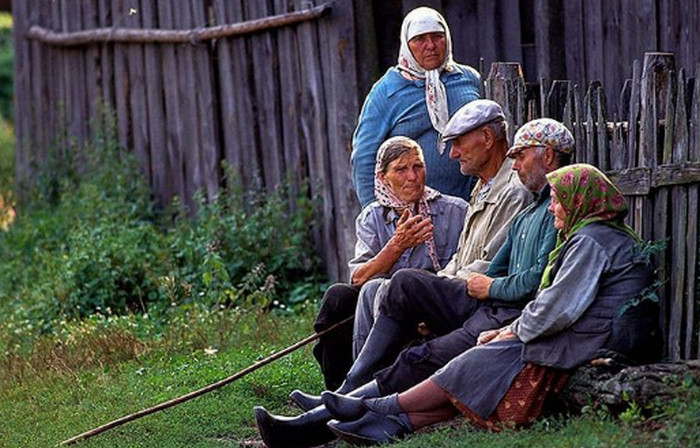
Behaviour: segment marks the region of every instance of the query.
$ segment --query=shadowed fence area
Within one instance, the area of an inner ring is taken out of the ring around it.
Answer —
[[[517,127],[530,119],[545,116],[562,120],[573,132],[577,142],[575,160],[595,165],[606,171],[627,198],[631,211],[626,221],[646,240],[666,241],[666,248],[654,256],[662,284],[658,290],[661,307],[661,323],[666,339],[665,356],[670,360],[699,358],[700,307],[698,299],[698,189],[700,182],[700,91],[695,84],[700,68],[699,63],[692,79],[684,69],[676,70],[675,56],[669,53],[646,53],[643,63],[634,61],[633,78],[626,81],[619,96],[606,99],[604,87],[598,82],[594,82],[584,89],[570,81],[553,81],[526,90],[519,64],[493,64],[486,85],[486,94],[508,108],[508,120]],[[610,114],[605,106],[611,102],[617,102],[620,113]]]
[[[372,59],[362,33],[369,28],[361,16],[363,2],[337,1],[331,4],[294,0],[247,1],[103,0],[30,0],[13,3],[16,57],[17,179],[27,179],[51,152],[77,152],[102,129],[109,129],[100,105],[113,109],[117,140],[135,153],[159,203],[166,204],[176,195],[191,206],[195,191],[214,198],[222,184],[221,161],[227,161],[246,189],[270,191],[288,181],[291,203],[307,182],[310,195],[321,199],[313,228],[315,243],[332,279],[345,279],[354,242],[353,221],[359,210],[351,184],[349,159],[351,135],[359,109],[358,96],[371,69],[361,64]],[[486,81],[486,95],[506,107],[512,133],[527,120],[545,115],[560,119],[571,128],[578,142],[576,160],[600,166],[620,187],[632,207],[627,221],[646,238],[668,242],[656,259],[664,284],[659,289],[668,360],[699,358],[700,307],[697,303],[698,187],[700,180],[700,89],[696,89],[694,74],[678,67],[673,54],[650,53],[633,65],[632,77],[616,89],[595,81],[555,80],[526,85],[520,63],[493,63]]]
[[[207,199],[215,196],[222,184],[221,161],[226,161],[246,190],[272,191],[282,185],[289,185],[291,205],[306,185],[321,205],[313,229],[316,244],[332,278],[345,278],[354,238],[353,224],[358,208],[351,184],[349,163],[350,139],[357,112],[352,3],[337,3],[331,8],[322,2],[291,0],[258,1],[92,0],[25,0],[14,2],[14,27],[16,47],[17,177],[21,183],[51,151],[76,152],[102,129],[112,129],[103,119],[102,104],[114,112],[116,136],[121,146],[134,151],[159,203],[168,204],[175,195],[192,208],[194,192],[201,191]]]

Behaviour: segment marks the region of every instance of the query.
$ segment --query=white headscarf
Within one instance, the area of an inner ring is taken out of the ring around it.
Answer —
[[[439,77],[443,70],[452,71],[454,64],[452,53],[452,42],[449,28],[444,18],[434,9],[427,7],[418,7],[407,14],[403,21],[401,29],[401,42],[397,69],[418,78],[425,79],[426,87],[426,103],[432,125],[438,133],[438,151],[442,155],[444,151],[444,145],[441,138],[449,118],[449,114],[445,87]],[[408,43],[413,37],[430,32],[444,32],[446,44],[445,60],[441,66],[435,69],[426,71],[416,60],[410,50]]]

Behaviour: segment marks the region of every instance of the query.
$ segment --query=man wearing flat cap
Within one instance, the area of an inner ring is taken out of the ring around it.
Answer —
[[[379,306],[379,313],[363,347],[360,351],[339,392],[348,392],[372,379],[375,372],[393,362],[405,344],[417,336],[416,330],[438,336],[446,334],[462,325],[474,312],[479,302],[467,295],[467,280],[471,273],[485,273],[491,260],[505,240],[511,220],[532,201],[532,196],[519,180],[517,173],[512,170],[513,161],[508,159],[507,124],[500,104],[490,100],[475,100],[460,108],[447,123],[443,137],[446,142],[452,142],[450,157],[459,161],[462,174],[478,176],[479,180],[473,191],[457,251],[447,266],[436,275],[423,270],[403,269],[395,273]]]
[[[413,269],[400,270],[393,277],[370,335],[342,387],[335,393],[325,393],[318,402],[324,404],[294,418],[272,416],[261,409],[257,410],[258,425],[266,441],[272,437],[281,440],[298,439],[310,431],[327,433],[328,440],[333,437],[324,425],[332,417],[325,404],[338,411],[356,405],[357,397],[385,396],[404,391],[426,379],[458,355],[474,346],[482,332],[507,325],[519,316],[523,306],[534,297],[556,237],[552,214],[548,214],[549,190],[545,174],[569,163],[574,141],[570,133],[561,123],[547,119],[535,120],[522,127],[516,134],[514,145],[508,151],[502,109],[493,101],[477,100],[462,109],[448,122],[445,138],[454,141],[450,156],[460,161],[462,171],[479,177],[463,232],[461,245],[448,268],[436,275]],[[406,342],[417,337],[416,327],[423,322],[435,338],[401,351]],[[488,222],[503,222],[500,228],[489,227]],[[489,252],[497,246],[501,246],[493,258]],[[465,255],[466,248],[474,252],[472,256]],[[506,243],[493,243],[499,238]]]

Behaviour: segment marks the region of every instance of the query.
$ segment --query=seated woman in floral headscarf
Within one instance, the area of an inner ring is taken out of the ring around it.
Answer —
[[[648,294],[653,275],[646,256],[639,250],[641,241],[638,235],[622,222],[628,211],[623,196],[601,171],[590,165],[578,164],[559,169],[547,175],[552,197],[550,210],[554,215],[559,239],[552,253],[536,298],[526,306],[520,318],[507,327],[483,332],[479,337],[479,345],[463,353],[427,380],[402,393],[376,399],[359,399],[326,392],[322,395],[325,406],[339,421],[329,422],[330,429],[344,440],[356,443],[369,443],[389,441],[419,428],[451,417],[460,412],[479,426],[496,429],[503,425],[516,426],[532,422],[540,415],[546,401],[561,390],[573,369],[611,351],[637,362],[654,362],[659,352],[658,310],[654,302],[642,300],[640,306],[629,306]]]
[[[468,205],[463,199],[443,194],[425,185],[426,169],[422,150],[418,143],[408,137],[398,136],[387,140],[380,146],[375,165],[374,191],[377,199],[362,210],[356,221],[356,237],[355,256],[349,263],[351,284],[339,283],[330,287],[325,294],[315,325],[315,331],[321,331],[355,314],[359,296],[364,305],[362,312],[370,315],[355,319],[365,334],[371,326],[372,311],[364,308],[373,308],[373,298],[385,279],[401,268],[418,268],[437,272],[447,264],[457,247]],[[321,366],[327,389],[335,390],[342,382],[352,364],[353,324],[347,324],[320,339],[314,350],[314,355]],[[301,400],[303,393],[292,393],[292,400]]]

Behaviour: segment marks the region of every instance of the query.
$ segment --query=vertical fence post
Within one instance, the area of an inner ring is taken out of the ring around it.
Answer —
[[[509,127],[509,141],[511,141],[516,130],[524,123],[526,115],[525,92],[525,84],[522,69],[519,63],[515,62],[493,62],[486,83],[486,97],[495,101],[503,107]]]
[[[670,85],[670,75],[675,67],[674,55],[669,53],[645,53],[640,85],[640,107],[639,116],[640,120],[638,153],[636,159],[638,166],[653,169],[659,166],[662,144],[659,139],[661,129],[660,124],[661,120],[666,117]],[[635,229],[646,239],[662,240],[668,236],[669,198],[668,188],[661,188],[657,192],[644,197],[635,198],[634,215]],[[665,355],[671,360],[678,360],[680,355],[680,320],[672,316],[676,312],[668,301],[670,285],[666,284],[660,292],[661,316],[661,325],[667,341]],[[663,277],[668,278],[668,263],[670,252],[668,248],[656,257],[656,265],[663,270]]]

